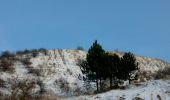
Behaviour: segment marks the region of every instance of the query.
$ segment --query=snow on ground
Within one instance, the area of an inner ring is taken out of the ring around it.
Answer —
[[[67,98],[67,100],[170,100],[170,80],[165,81],[159,80],[154,80],[152,81],[144,82],[139,86],[132,85],[126,89],[124,90],[116,89],[118,90],[112,90],[104,93],[93,95],[79,96],[77,97]]]

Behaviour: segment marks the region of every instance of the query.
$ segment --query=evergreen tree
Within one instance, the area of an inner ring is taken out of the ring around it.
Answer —
[[[135,71],[138,71],[139,67],[138,69],[138,62],[136,62],[136,59],[134,55],[130,52],[126,53],[125,53],[121,59],[121,66],[119,68],[119,78],[124,80],[128,79],[129,81],[129,83],[134,79],[136,75],[134,74],[136,74]]]
[[[97,39],[93,44],[88,51],[86,59],[86,61],[84,61],[80,64],[82,72],[85,74],[86,74],[86,75],[88,79],[96,82],[97,90],[98,92],[99,90],[99,84],[101,88],[101,81],[103,77],[103,57],[105,53],[105,52],[101,45],[97,43]]]
[[[111,73],[110,76],[110,88],[112,88],[112,80],[114,79],[115,84],[117,84],[117,78],[119,74],[117,73],[119,72],[118,68],[120,64],[120,57],[116,54],[112,54],[114,55],[109,55],[109,62],[111,63],[110,68]]]
[[[82,71],[82,72],[86,77],[83,78],[89,80],[87,81],[92,81],[96,82],[97,92],[99,92],[99,88],[100,86],[100,91],[102,90],[102,86],[101,84],[102,80],[109,79],[110,79],[110,88],[112,88],[112,84],[114,81],[114,85],[118,85],[118,82],[121,80],[129,80],[129,82],[135,78],[135,71],[139,70],[138,69],[138,64],[136,61],[136,59],[133,54],[129,52],[124,54],[123,57],[120,58],[117,54],[112,54],[108,52],[105,52],[105,51],[100,44],[97,43],[97,39],[93,44],[88,51],[87,55],[85,60],[83,60],[79,61],[79,65]]]

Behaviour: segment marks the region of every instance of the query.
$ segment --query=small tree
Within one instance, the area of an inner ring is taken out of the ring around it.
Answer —
[[[138,62],[136,62],[136,59],[134,55],[130,52],[126,53],[125,53],[121,59],[121,66],[119,68],[119,73],[118,71],[119,75],[119,78],[124,80],[128,79],[129,81],[129,83],[133,80],[135,79],[137,74],[136,75],[136,70],[137,72],[139,68],[138,67]]]
[[[109,73],[110,83],[110,88],[112,88],[112,85],[114,79],[114,83],[117,84],[117,77],[119,76],[118,72],[119,72],[118,68],[120,64],[120,57],[116,54],[110,54],[108,55],[108,59],[109,69],[106,71]]]
[[[88,80],[91,80],[96,82],[97,90],[98,93],[99,89],[99,85],[98,81],[99,81],[101,86],[101,82],[103,73],[102,69],[103,67],[103,57],[105,53],[105,52],[100,44],[97,43],[97,39],[93,44],[88,51],[87,56],[85,61],[84,61],[80,64],[82,72],[87,76]]]

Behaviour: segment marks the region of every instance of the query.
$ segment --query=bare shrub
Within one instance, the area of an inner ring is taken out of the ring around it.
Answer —
[[[67,71],[71,76],[73,74],[70,69],[67,69]]]
[[[0,66],[1,70],[7,72],[5,71],[14,72],[13,62],[14,64],[14,62],[8,58],[7,57],[3,57],[5,58],[2,58],[0,62]]]
[[[42,80],[39,79],[37,82],[37,84],[40,88],[39,94],[41,95],[45,93],[46,92],[45,87],[45,86]]]
[[[154,76],[155,79],[170,79],[170,67],[165,67],[164,69],[160,70],[158,70],[158,71]]]
[[[32,80],[25,79],[23,80],[19,80],[18,77],[16,77],[14,78],[9,81],[11,85],[11,90],[10,88],[11,92],[11,95],[7,98],[10,100],[29,100],[33,98],[33,94],[32,96],[33,92],[34,87],[35,89],[35,82]]]
[[[42,74],[41,69],[37,68],[30,67],[28,70],[28,73],[31,73],[37,76],[42,76]]]
[[[4,88],[5,86],[5,81],[2,79],[0,79],[0,88]]]
[[[26,59],[22,59],[21,61],[24,65],[29,66],[33,63],[30,61],[30,58],[24,58]]]
[[[139,72],[139,77],[140,81],[144,82],[145,81],[152,79],[152,75],[148,73],[152,73],[151,72],[141,71],[143,72]]]
[[[61,89],[65,92],[71,91],[70,90],[69,83],[62,78],[60,78],[58,82],[59,82],[60,86],[60,90]]]
[[[40,65],[36,66],[36,68],[31,66],[26,67],[28,68],[28,73],[31,73],[37,76],[44,76],[44,74],[46,70],[43,69],[44,65]]]
[[[74,91],[74,94],[77,96],[83,94],[81,92],[81,88],[78,86],[77,86]]]
[[[136,97],[132,100],[145,100],[139,97]]]
[[[14,63],[18,60],[17,59],[14,53],[8,52],[10,51],[6,51],[2,53],[0,57],[0,70],[3,71],[13,73],[14,71],[14,66],[13,68]]]

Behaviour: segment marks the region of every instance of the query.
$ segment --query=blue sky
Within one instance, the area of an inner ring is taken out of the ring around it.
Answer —
[[[89,48],[93,41],[97,39],[102,46],[107,50],[111,51],[117,49],[123,51],[130,51],[136,54],[146,56],[160,58],[170,62],[170,1],[168,0],[1,0],[0,3],[0,51],[8,50],[12,51],[26,49],[39,48],[43,47],[49,49],[61,48],[62,49],[73,49],[78,46],[82,46],[86,49]]]

